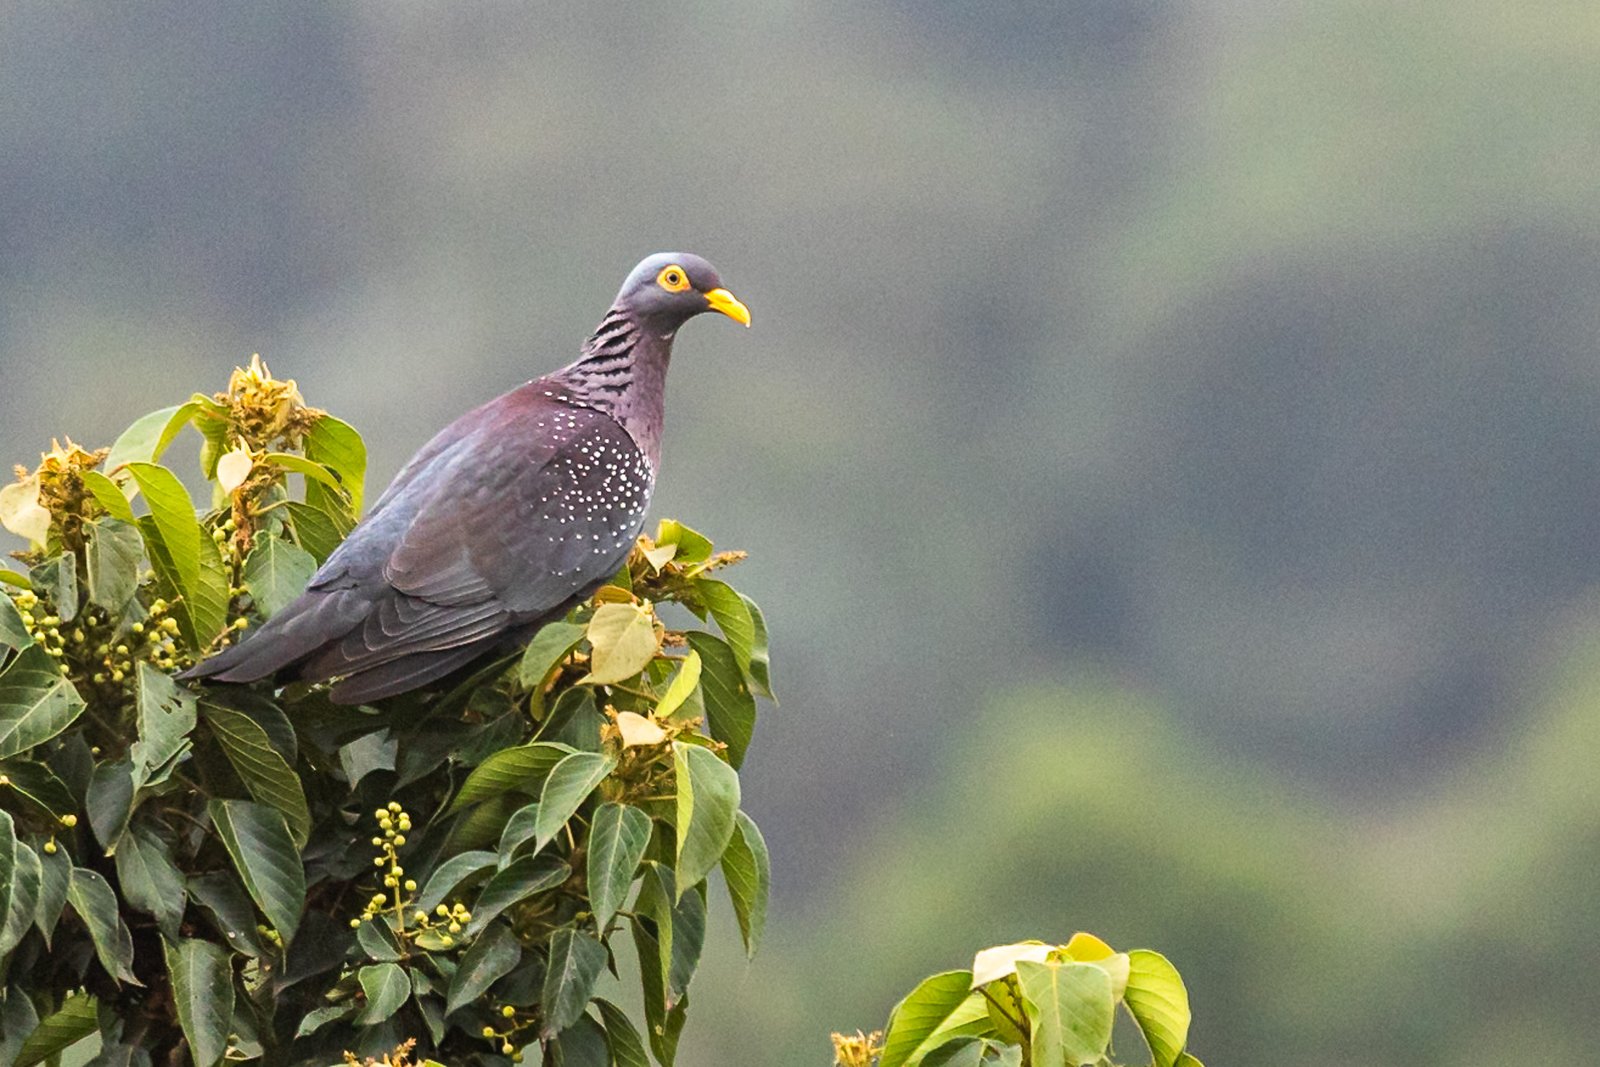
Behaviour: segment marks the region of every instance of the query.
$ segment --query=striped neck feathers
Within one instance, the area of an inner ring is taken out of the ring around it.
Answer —
[[[665,378],[671,355],[673,334],[655,335],[621,308],[612,307],[580,349],[580,358],[557,374],[577,402],[607,413],[626,429],[654,466],[658,456],[664,404]]]

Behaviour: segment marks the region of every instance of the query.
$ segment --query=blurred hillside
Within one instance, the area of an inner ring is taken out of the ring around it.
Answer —
[[[894,841],[934,833],[927,811],[973,812],[942,772],[1017,724],[1049,752],[1081,743],[1138,756],[1185,784],[1136,837],[1049,772],[1031,789],[1038,819],[1009,841],[1021,937],[1090,925],[1115,939],[1169,948],[1195,986],[1205,1044],[1231,1062],[1444,1064],[1492,1019],[1464,904],[1420,895],[1396,933],[1362,918],[1407,884],[1354,874],[1397,829],[1448,821],[1470,852],[1471,812],[1495,810],[1481,769],[1545,737],[1549,666],[1589,624],[1600,567],[1600,187],[1600,21],[1587,3],[1183,3],[1173,0],[737,4],[708,0],[659,11],[606,2],[566,10],[381,4],[229,7],[192,2],[127,7],[11,6],[0,44],[0,454],[25,462],[55,433],[104,442],[133,416],[215,383],[253,351],[371,437],[377,483],[458,411],[567,360],[639,255],[676,246],[708,255],[756,316],[751,332],[697,323],[678,346],[657,515],[680,516],[755,555],[744,583],[772,618],[783,708],[766,713],[750,763],[751,805],[773,844],[780,894],[772,950],[744,973],[745,1016],[788,1034],[871,1023],[912,978],[963,954],[938,940],[963,891],[895,877]],[[1555,997],[1516,1016],[1517,1047],[1570,1051],[1594,1034],[1577,1001]],[[1600,927],[1575,911],[1550,936],[1521,943],[1507,985],[1531,982]],[[1535,875],[1509,843],[1474,856],[1504,917]],[[1593,846],[1594,798],[1576,790],[1549,828],[1552,852]],[[1031,687],[1085,663],[1129,685],[1060,699]],[[1419,1009],[1394,998],[1432,976],[1454,992]],[[1279,990],[1282,967],[1324,983],[1302,1002]],[[1158,861],[1189,873],[1158,888],[1128,875]],[[104,366],[124,369],[120,391],[78,389]],[[1071,858],[1116,851],[1104,883]],[[1548,889],[1551,908],[1585,893],[1581,879]],[[703,1015],[687,1038],[715,1048],[716,1027]]]

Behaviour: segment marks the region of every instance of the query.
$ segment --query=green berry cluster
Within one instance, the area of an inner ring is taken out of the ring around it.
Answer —
[[[481,1036],[489,1040],[492,1045],[498,1045],[498,1051],[511,1059],[513,1063],[523,1062],[523,1050],[516,1045],[513,1039],[519,1031],[533,1025],[537,1021],[530,1015],[520,1013],[514,1005],[506,1004],[499,1008],[499,1015],[506,1021],[504,1029],[499,1029],[492,1025],[482,1026]]]
[[[371,838],[371,844],[378,850],[373,863],[382,873],[382,883],[387,892],[374,893],[368,900],[359,917],[350,919],[351,929],[359,928],[362,922],[377,919],[386,912],[393,912],[398,935],[403,939],[416,940],[425,948],[448,948],[454,946],[456,937],[471,920],[471,913],[459,901],[450,906],[439,904],[432,916],[422,909],[412,909],[411,900],[418,887],[415,880],[407,878],[399,857],[399,849],[405,846],[412,824],[410,816],[397,800],[374,812],[381,833]]]

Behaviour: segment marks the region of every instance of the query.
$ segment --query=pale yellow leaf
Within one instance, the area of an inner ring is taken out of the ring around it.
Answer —
[[[678,551],[678,545],[674,544],[655,546],[642,553],[650,563],[655,571],[659,573],[662,567],[674,558]]]
[[[659,724],[651,719],[631,711],[618,712],[616,723],[620,733],[624,748],[659,745],[667,739],[668,734]]]
[[[39,477],[35,475],[23,481],[10,484],[0,489],[0,525],[35,544],[42,544],[46,541],[51,521],[51,514],[39,501]]]
[[[1034,941],[1024,942],[987,948],[977,953],[973,962],[971,988],[976,988],[996,979],[1005,977],[1015,973],[1018,960],[1044,963],[1054,946]]]
[[[244,483],[253,468],[253,460],[248,450],[241,447],[227,453],[218,460],[216,467],[216,479],[225,492],[231,493]]]
[[[587,637],[592,647],[590,673],[580,680],[581,685],[615,684],[637,675],[647,667],[660,648],[660,639],[655,627],[654,615],[648,608],[629,604],[606,603],[598,607],[587,628]]]

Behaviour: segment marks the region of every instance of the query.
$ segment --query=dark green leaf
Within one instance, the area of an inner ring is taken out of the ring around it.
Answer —
[[[96,999],[79,993],[67,999],[59,1010],[43,1019],[22,1046],[12,1067],[34,1067],[99,1030]]]
[[[370,1026],[383,1022],[397,1011],[410,994],[410,983],[404,970],[397,963],[386,962],[359,968],[358,979],[367,1000],[366,1006],[354,1023],[359,1026]]]
[[[500,838],[498,847],[499,863],[503,866],[512,861],[518,848],[535,837],[538,812],[538,804],[534,801],[518,809],[506,822]]]
[[[339,751],[339,759],[348,785],[352,791],[368,773],[379,770],[395,771],[399,744],[387,729],[366,734],[341,747]]]
[[[587,629],[583,626],[562,621],[556,621],[543,626],[535,635],[525,650],[519,663],[518,672],[519,681],[523,688],[532,690],[537,689],[560,661],[565,658],[584,637]]]
[[[987,1045],[981,1038],[961,1038],[936,1048],[920,1060],[921,1067],[980,1067]]]
[[[137,669],[138,740],[129,749],[136,787],[151,780],[157,772],[190,747],[190,734],[196,723],[196,699],[193,693],[176,685],[168,675],[141,661]]]
[[[607,776],[616,765],[616,758],[608,754],[584,752],[574,752],[564,758],[551,771],[540,794],[538,812],[535,822],[536,847],[541,849],[561,830],[583,802]]]
[[[305,880],[298,849],[283,815],[275,809],[261,804],[235,800],[213,800],[207,805],[213,822],[249,894],[286,943],[290,940],[298,926],[305,899]]]
[[[78,579],[75,555],[69,553],[53,557],[30,570],[30,581],[33,589],[53,605],[62,622],[70,621],[75,617],[78,609]]]
[[[215,871],[188,877],[186,885],[189,896],[212,916],[216,928],[231,949],[253,957],[260,957],[265,951],[257,930],[257,919],[250,900],[231,871]]]
[[[265,534],[257,537],[242,569],[243,582],[260,613],[268,619],[293,602],[304,590],[318,566],[315,557],[303,548],[276,536]]]
[[[117,898],[108,883],[97,872],[73,866],[69,878],[67,900],[88,928],[96,954],[108,973],[115,979],[137,985],[142,985],[132,974],[133,947],[131,933],[119,914]]]
[[[679,895],[698,883],[718,864],[733,835],[740,801],[740,785],[737,773],[710,750],[678,741],[673,744],[676,774],[677,844],[675,870]]]
[[[19,842],[16,838],[16,822],[11,821],[11,815],[0,810],[0,924],[5,932],[0,938],[0,944],[10,941],[11,925],[11,902],[18,876],[18,862],[16,858]],[[16,947],[16,942],[12,942],[5,950],[0,950],[0,956]],[[23,938],[18,935],[18,942]]]
[[[131,816],[136,788],[130,759],[125,758],[97,765],[94,769],[86,797],[86,807],[90,825],[107,854],[113,854]]]
[[[639,960],[648,1038],[651,1048],[662,1067],[672,1067],[675,1057],[677,1041],[686,1017],[687,997],[669,1008],[667,1002],[667,992],[664,984],[665,966],[663,962],[661,946],[642,919],[635,917],[631,924],[636,951]]]
[[[672,936],[668,972],[669,1003],[676,1004],[686,995],[689,984],[697,968],[703,948],[706,929],[706,909],[703,887],[695,887],[684,892],[672,911]]]
[[[649,1067],[648,1057],[643,1041],[633,1023],[619,1007],[604,999],[596,999],[595,1003],[599,1009],[606,1033],[612,1067]]]
[[[487,851],[470,851],[453,856],[438,867],[425,882],[417,900],[417,907],[430,913],[441,903],[466,879],[477,873],[494,868],[497,862],[497,854]]]
[[[0,1064],[11,1064],[15,1062],[26,1038],[36,1030],[39,1022],[35,1007],[25,991],[17,986],[11,986],[0,1000]]]
[[[638,808],[619,803],[606,803],[596,809],[590,828],[587,876],[592,910],[597,928],[604,931],[624,900],[649,841],[652,826],[650,818]]]
[[[77,719],[84,709],[84,702],[71,682],[61,674],[54,658],[36,645],[23,650],[0,677],[0,758],[10,757],[26,751],[55,736]]]
[[[565,926],[551,935],[548,960],[541,1001],[543,1019],[540,1030],[541,1038],[551,1038],[575,1023],[585,1010],[607,958],[605,947],[590,934]]]
[[[716,621],[742,673],[749,674],[755,635],[754,623],[745,600],[729,585],[719,580],[703,577],[694,581],[694,591]]]
[[[753,734],[757,714],[754,699],[744,675],[728,645],[712,635],[692,630],[687,635],[690,645],[702,658],[702,685],[708,717],[708,727],[713,737],[727,745],[730,763],[736,768],[740,766]]]
[[[296,1038],[307,1036],[331,1022],[349,1018],[356,1014],[357,1006],[351,1003],[320,1006],[307,1013],[300,1023],[295,1034]]]
[[[87,567],[87,591],[90,602],[114,613],[120,613],[137,591],[139,563],[143,558],[143,543],[136,525],[113,518],[106,518],[87,525],[85,555]]]
[[[306,436],[304,447],[307,458],[323,464],[336,473],[344,490],[349,496],[353,512],[359,514],[363,504],[367,453],[363,438],[351,425],[325,414],[312,425]]]
[[[533,794],[539,791],[553,768],[575,750],[566,745],[548,742],[537,742],[495,753],[472,771],[451,804],[449,811],[456,812],[467,806],[512,790]]]
[[[337,517],[324,510],[313,505],[292,500],[286,506],[290,528],[297,544],[315,558],[319,564],[324,563],[349,532],[350,524],[344,516]]]
[[[395,933],[388,921],[381,917],[362,921],[357,930],[357,942],[370,960],[381,962],[398,961],[404,956]]]
[[[7,797],[15,796],[40,814],[53,821],[77,811],[79,805],[66,785],[47,765],[20,758],[0,762],[0,804],[7,803]]]
[[[1187,991],[1176,969],[1161,954],[1148,950],[1129,951],[1129,974],[1123,1000],[1141,1030],[1150,1049],[1155,1067],[1173,1067],[1185,1047],[1191,1017]]]
[[[253,719],[242,713],[207,703],[205,710],[207,723],[229,761],[256,801],[268,805],[281,813],[290,830],[297,850],[304,848],[310,833],[310,815],[300,778],[271,744],[265,732]]]
[[[530,855],[516,860],[492,876],[484,886],[471,911],[473,917],[467,931],[471,935],[483,929],[506,908],[537,893],[546,891],[564,883],[571,876],[571,869],[567,864],[550,856]]]
[[[942,972],[925,979],[892,1009],[885,1032],[883,1049],[877,1067],[901,1067],[919,1052],[925,1052],[924,1043],[952,1017],[970,997],[972,974],[969,970]]]
[[[735,912],[748,959],[755,955],[763,932],[770,889],[770,860],[766,844],[754,821],[742,811],[737,813],[735,831],[721,860],[721,867]]]
[[[35,923],[43,936],[47,947],[51,944],[55,929],[66,903],[72,866],[71,861],[65,850],[58,847],[54,854],[46,852],[40,856],[41,866],[41,881]]]
[[[18,650],[26,648],[33,644],[33,639],[21,617],[20,612],[11,596],[0,593],[0,648]]]
[[[482,996],[494,982],[512,970],[521,961],[522,947],[505,924],[494,924],[485,929],[474,941],[463,956],[449,985],[445,1011],[446,1016]]]
[[[162,932],[171,940],[178,937],[186,899],[184,878],[174,862],[168,845],[146,827],[136,826],[122,836],[115,858],[117,874],[122,893],[130,906],[154,916]]]
[[[582,1015],[549,1044],[554,1067],[609,1067],[610,1061],[604,1029],[589,1015]]]
[[[223,949],[209,941],[184,938],[175,944],[164,940],[163,946],[178,1018],[196,1067],[212,1067],[221,1062],[227,1047],[234,1011],[233,973],[229,956]]]
[[[1102,968],[1087,963],[1019,960],[1016,975],[1028,1014],[1033,1063],[1098,1064],[1110,1042],[1115,1006],[1110,975]]]

